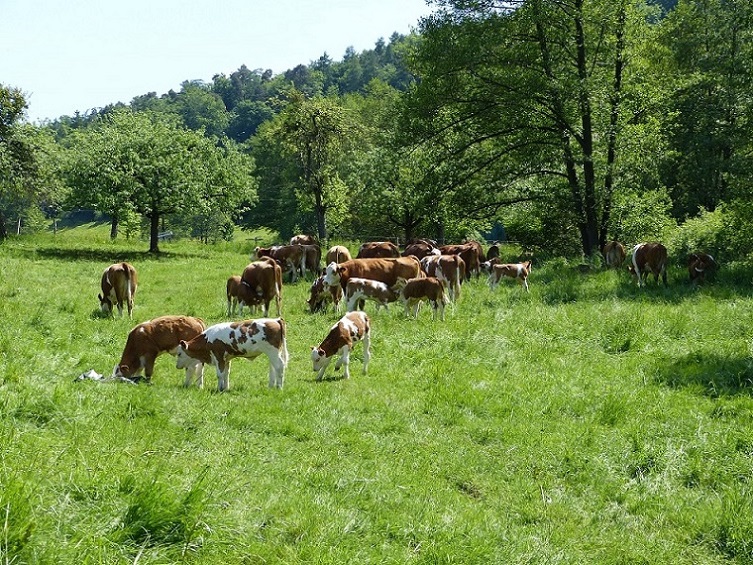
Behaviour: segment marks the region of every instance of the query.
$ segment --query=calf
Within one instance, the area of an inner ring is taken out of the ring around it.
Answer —
[[[639,288],[646,282],[649,272],[653,273],[657,285],[660,274],[664,284],[667,287],[667,276],[666,272],[667,262],[667,250],[661,243],[655,242],[637,244],[632,251],[631,262],[628,269],[637,279]]]
[[[512,278],[518,280],[526,291],[529,292],[528,279],[531,269],[531,260],[520,263],[506,264],[496,264],[492,266],[492,270],[489,279],[489,283],[492,290],[496,288],[502,278]]]
[[[275,246],[268,248],[256,247],[253,258],[260,259],[268,257],[276,261],[283,268],[291,273],[291,282],[296,282],[299,272],[305,275],[306,267],[306,254],[303,246],[298,244],[293,245]]]
[[[143,369],[147,381],[151,380],[156,358],[163,353],[169,353],[175,357],[180,340],[189,340],[200,334],[206,327],[204,321],[199,318],[187,316],[163,316],[142,323],[133,328],[129,334],[119,363],[114,367],[112,378],[116,380],[128,379],[137,381]],[[198,386],[203,386],[203,364],[197,360],[185,365],[186,372],[184,385],[189,387],[196,374]]]
[[[312,347],[311,357],[314,371],[318,371],[317,380],[322,380],[325,371],[334,355],[339,354],[340,356],[335,366],[336,370],[343,366],[345,379],[350,379],[349,366],[350,353],[357,342],[362,340],[364,344],[364,352],[363,373],[367,372],[370,355],[370,320],[366,313],[359,311],[346,313],[333,327],[319,346]]]
[[[338,285],[331,286],[324,282],[324,275],[320,275],[312,284],[310,290],[310,296],[307,301],[311,313],[322,311],[326,311],[327,302],[332,302],[336,311],[340,312],[340,306],[343,296],[343,289]]]
[[[428,256],[435,256],[440,254],[439,249],[431,243],[425,240],[419,240],[406,244],[405,248],[401,256],[407,256],[412,255],[420,260]]]
[[[242,283],[241,276],[236,275],[228,278],[226,286],[226,291],[228,310],[228,318],[234,315],[237,307],[238,309],[238,314],[242,313],[243,304],[240,300],[241,288]]]
[[[347,283],[345,293],[348,311],[363,310],[366,299],[376,302],[377,306],[377,311],[383,305],[388,311],[388,303],[395,302],[398,298],[398,294],[383,282],[364,278],[352,277]]]
[[[448,287],[450,299],[454,302],[460,298],[461,284],[464,278],[465,270],[465,263],[459,255],[441,255],[437,256],[427,256],[420,260],[422,270],[428,276],[432,276],[445,283]]]
[[[486,262],[495,258],[499,258],[500,254],[500,251],[498,242],[496,242],[490,246],[486,254]]]
[[[475,273],[478,277],[480,270],[480,264],[482,260],[482,256],[479,250],[481,246],[476,242],[472,241],[465,244],[459,245],[450,245],[440,246],[441,255],[459,255],[463,260],[466,267],[465,276],[465,280],[469,280],[472,273]]]
[[[241,277],[241,283],[238,293],[239,305],[241,312],[244,304],[251,309],[259,304],[263,305],[263,316],[269,316],[269,304],[273,298],[276,304],[277,316],[281,316],[282,272],[280,266],[271,257],[251,263],[245,268]]]
[[[708,254],[700,252],[689,254],[688,261],[688,270],[691,283],[696,284],[704,283],[707,272],[711,274],[716,270],[717,264],[714,258]]]
[[[406,279],[420,276],[421,271],[419,261],[414,257],[402,257],[398,258],[379,258],[355,259],[338,264],[333,262],[326,267],[324,283],[331,285],[340,284],[344,291],[347,285],[347,281],[352,277],[356,277],[376,280],[386,283],[390,288],[395,285],[399,277]]]
[[[435,319],[438,309],[441,314],[441,319],[444,320],[444,310],[446,305],[450,303],[442,281],[434,277],[412,278],[404,282],[399,281],[401,302],[405,305],[406,315],[410,315],[410,308],[413,308],[413,317],[417,317],[420,304],[424,300],[429,301],[433,308],[433,313],[432,318]]]
[[[319,243],[316,237],[312,235],[299,234],[292,237],[290,241],[290,245],[318,245]]]
[[[310,244],[302,245],[304,254],[304,260],[305,270],[308,270],[316,276],[320,269],[321,255],[321,249],[317,242],[316,244]],[[305,276],[305,271],[301,274]]]
[[[481,271],[489,275],[493,272],[493,266],[498,264],[502,264],[502,260],[498,257],[493,257],[482,263],[481,263],[480,267]]]
[[[360,259],[367,258],[394,258],[400,256],[399,248],[394,243],[386,241],[384,242],[369,242],[362,244],[356,258]]]
[[[617,241],[609,241],[603,246],[602,253],[604,259],[605,265],[612,268],[619,268],[623,263],[626,257],[626,251],[623,245]]]
[[[259,318],[261,319],[221,323],[211,326],[190,340],[181,340],[178,346],[176,366],[183,369],[198,361],[205,364],[210,363],[214,365],[218,379],[218,389],[221,393],[229,388],[229,376],[231,361],[237,357],[244,357],[252,360],[263,353],[269,358],[269,387],[283,388],[285,371],[288,361],[285,321],[281,318]]]
[[[129,318],[131,318],[134,304],[134,297],[137,289],[138,281],[137,273],[134,267],[126,262],[111,265],[103,272],[101,280],[101,294],[98,295],[102,312],[109,314],[113,313],[113,307],[117,306],[120,318],[123,314],[123,307],[124,301],[127,306]]]

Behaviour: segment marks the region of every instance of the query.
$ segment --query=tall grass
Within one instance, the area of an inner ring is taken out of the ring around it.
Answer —
[[[624,273],[594,269],[585,272],[561,259],[535,266],[528,295],[512,282],[491,292],[483,280],[469,282],[444,323],[433,321],[428,307],[411,320],[397,307],[377,313],[368,305],[373,327],[373,355],[368,375],[361,374],[362,350],[355,348],[348,382],[330,368],[324,381],[317,382],[309,360],[310,347],[320,341],[339,315],[305,313],[308,283],[284,286],[283,301],[291,358],[284,391],[268,390],[266,359],[233,362],[230,391],[217,394],[213,369],[208,367],[205,390],[181,387],[183,378],[168,355],[158,359],[152,386],[73,381],[88,368],[108,374],[118,359],[131,326],[162,314],[192,314],[212,323],[225,320],[224,284],[229,275],[240,273],[248,260],[248,243],[202,246],[184,242],[167,243],[159,258],[143,253],[143,242],[117,242],[83,235],[80,230],[9,242],[0,248],[0,546],[3,563],[304,563],[619,563],[751,563],[750,484],[753,461],[753,389],[751,268],[729,264],[705,288],[691,288],[681,270],[670,272],[670,287],[637,288]],[[133,262],[141,277],[133,320],[99,317],[96,295],[102,269],[120,259]]]

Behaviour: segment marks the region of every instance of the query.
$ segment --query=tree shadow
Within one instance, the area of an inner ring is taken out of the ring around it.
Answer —
[[[746,356],[726,356],[718,354],[710,354],[706,352],[694,352],[674,360],[668,364],[661,364],[658,369],[655,378],[658,383],[674,388],[691,388],[700,389],[704,395],[714,398],[741,395],[753,396],[753,358]]]
[[[40,248],[20,250],[16,253],[29,258],[39,258],[72,261],[84,261],[99,262],[108,264],[120,261],[126,261],[134,263],[141,263],[149,261],[161,261],[179,258],[197,258],[204,257],[204,254],[185,252],[161,251],[157,253],[146,251],[141,252],[137,251],[116,249],[109,250],[100,248],[52,248],[40,247]]]

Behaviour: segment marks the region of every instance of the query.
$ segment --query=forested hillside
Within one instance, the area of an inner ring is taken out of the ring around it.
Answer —
[[[327,53],[279,74],[245,65],[229,75],[216,74],[211,82],[185,81],[178,92],[149,93],[81,115],[65,116],[41,126],[23,122],[23,85],[4,86],[0,236],[42,228],[75,209],[92,209],[112,223],[112,237],[149,235],[151,251],[159,251],[158,233],[166,230],[207,241],[233,237],[239,228],[267,229],[284,239],[294,232],[313,232],[321,238],[406,239],[421,235],[445,241],[502,233],[530,248],[554,254],[591,256],[610,238],[630,243],[646,239],[666,239],[678,253],[695,247],[735,257],[749,252],[753,239],[749,224],[753,141],[749,122],[753,103],[753,5],[742,1],[610,2],[603,0],[532,0],[501,3],[436,0],[434,14],[420,23],[416,35],[378,39],[373,48],[358,53],[349,48],[339,61]]]

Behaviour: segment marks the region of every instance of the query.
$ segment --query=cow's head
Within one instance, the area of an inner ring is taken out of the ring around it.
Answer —
[[[326,268],[323,281],[326,285],[333,286],[340,284],[341,278],[345,271],[345,268],[340,266],[335,262],[331,262]]]
[[[178,346],[176,354],[176,368],[183,369],[187,368],[196,362],[187,354],[187,344],[185,340],[181,340]]]
[[[98,294],[98,297],[100,304],[101,311],[106,314],[111,314],[113,310],[113,304],[109,297],[104,297],[100,294]]]
[[[326,286],[324,282],[324,277],[320,275],[312,284],[310,290],[310,296],[307,301],[311,313],[314,313],[324,308],[325,300],[328,293]]]
[[[329,364],[331,358],[327,357],[325,351],[318,347],[313,346],[312,349],[311,357],[313,365],[313,371],[319,371],[325,367]]]

